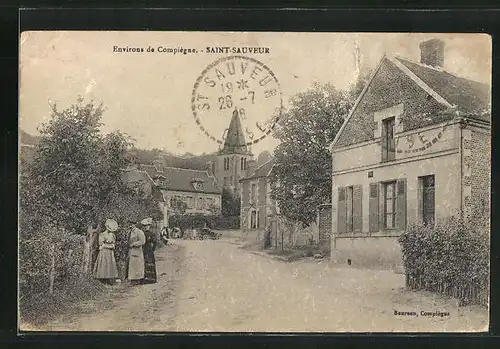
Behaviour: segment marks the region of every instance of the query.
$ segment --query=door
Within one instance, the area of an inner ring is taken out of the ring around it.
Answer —
[[[256,229],[256,219],[257,221],[256,211],[254,210],[251,211],[250,222],[250,229]]]

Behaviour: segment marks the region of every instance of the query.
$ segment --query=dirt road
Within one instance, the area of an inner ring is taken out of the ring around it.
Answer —
[[[154,331],[279,332],[312,331],[331,332],[412,331],[471,331],[486,330],[487,310],[477,307],[458,308],[455,301],[434,295],[404,291],[404,276],[387,271],[374,271],[334,267],[323,261],[309,260],[287,263],[243,251],[235,245],[222,241],[175,241],[173,245],[157,251],[159,280],[158,284],[113,290],[108,298],[96,300],[88,305],[83,315],[62,318],[50,326],[54,330]],[[424,316],[421,312],[439,312],[450,315],[438,316]],[[395,311],[413,313],[417,315],[395,315]]]

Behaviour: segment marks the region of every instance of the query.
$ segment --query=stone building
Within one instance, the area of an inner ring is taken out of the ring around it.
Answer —
[[[489,214],[490,184],[490,86],[449,74],[444,69],[444,42],[435,39],[420,43],[421,59],[419,63],[397,57],[383,56],[330,147],[333,162],[332,185],[332,232],[331,259],[337,262],[374,267],[399,267],[403,262],[397,237],[409,224],[419,222],[432,225],[436,220],[456,215],[467,218],[471,214]]]
[[[241,196],[241,188],[240,179],[246,176],[249,166],[254,162],[253,155],[247,146],[238,112],[235,110],[225,135],[224,145],[218,152],[215,163],[212,164],[212,171],[217,183],[219,187],[229,189],[237,194]]]
[[[126,171],[126,177],[129,182],[138,181],[142,182],[145,193],[151,193],[157,200],[164,215],[164,219],[163,226],[168,226],[168,216],[174,214],[181,214],[190,215],[195,214],[210,215],[220,212],[222,203],[221,194],[221,190],[215,185],[215,180],[207,171],[193,170],[180,168],[168,167],[156,163],[152,165],[139,165],[132,169]],[[185,204],[186,210],[182,213],[176,212],[175,200]]]
[[[241,199],[241,207],[240,226],[243,231],[256,230],[264,230],[267,226],[269,217],[275,213],[276,204],[271,198],[271,188],[270,177],[274,164],[274,159],[272,158],[257,168],[252,166],[248,168],[248,172],[246,177],[240,179],[242,188]]]

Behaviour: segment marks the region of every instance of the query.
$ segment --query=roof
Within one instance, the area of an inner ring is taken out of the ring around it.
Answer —
[[[140,168],[146,172],[151,178],[153,180],[158,183],[160,188],[166,190],[188,192],[192,192],[216,194],[220,194],[221,192],[215,184],[215,179],[209,175],[207,171],[204,171],[170,167],[147,165],[140,165]],[[200,188],[195,190],[195,184],[198,180],[201,184]],[[166,180],[164,184],[157,180],[164,176]]]
[[[248,153],[245,139],[242,127],[241,122],[237,109],[235,107],[227,132],[223,148],[220,153],[227,154],[232,154],[237,153],[244,154]]]
[[[272,158],[266,162],[258,167],[247,177],[240,179],[243,180],[247,180],[265,177],[269,176],[273,168],[275,163],[275,160],[276,159]]]
[[[488,109],[490,105],[490,87],[486,84],[481,83],[456,76],[445,71],[409,61],[398,57],[394,57],[398,60],[413,73],[424,82],[438,94],[451,104],[458,107],[462,111],[469,113],[476,114]]]
[[[413,62],[399,57],[392,57],[384,54],[377,66],[372,73],[365,86],[350,111],[338,133],[330,145],[330,149],[333,149],[358,106],[385,61],[389,61],[423,90],[426,92],[445,108],[451,110],[456,108],[471,117],[490,122],[490,88],[487,84],[483,84],[469,79],[462,78],[440,69]]]

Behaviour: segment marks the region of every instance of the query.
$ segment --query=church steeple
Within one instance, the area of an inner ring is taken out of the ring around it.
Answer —
[[[224,145],[220,153],[223,154],[247,154],[248,152],[244,135],[239,114],[237,109],[235,107],[229,126],[225,140]]]

